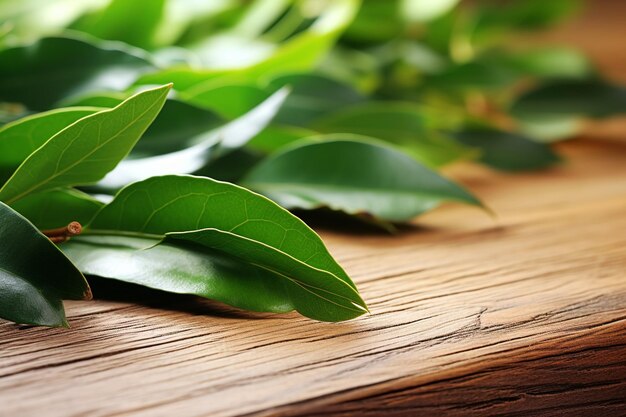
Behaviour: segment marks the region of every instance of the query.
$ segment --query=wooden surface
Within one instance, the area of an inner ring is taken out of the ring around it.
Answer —
[[[194,298],[95,285],[95,293],[109,300],[66,303],[72,330],[21,327],[0,323],[0,416],[155,416],[286,415],[563,416],[626,416],[626,139],[626,124],[621,123],[603,133],[560,146],[567,162],[546,172],[514,175],[498,174],[476,167],[459,167],[450,172],[477,193],[499,215],[495,221],[476,209],[452,205],[427,215],[396,237],[353,231],[320,231],[333,253],[355,279],[373,314],[347,323],[322,324],[291,315],[248,314]],[[150,300],[143,306],[131,302],[139,296]],[[617,65],[611,71],[620,78]]]

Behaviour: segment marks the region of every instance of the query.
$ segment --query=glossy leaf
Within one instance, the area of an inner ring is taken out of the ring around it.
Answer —
[[[54,110],[29,116],[7,124],[0,128],[0,184],[7,180],[10,176],[28,156],[41,146],[49,139],[61,130],[82,118],[101,110],[101,108],[87,107],[76,107]]]
[[[185,143],[195,143],[191,146],[174,152],[123,161],[101,181],[96,185],[99,190],[116,190],[130,183],[148,178],[155,175],[178,174],[190,174],[196,172],[205,166],[208,162],[243,146],[266,127],[272,120],[288,94],[288,90],[280,90],[262,104],[240,118],[216,129],[201,133],[195,137],[185,139]]]
[[[156,239],[166,237],[166,242],[189,242],[236,257],[241,261],[271,272],[282,280],[291,302],[301,314],[318,320],[337,321],[357,317],[366,311],[365,305],[349,277],[330,255],[319,237],[301,221],[274,203],[241,187],[204,178],[185,176],[166,176],[152,178],[131,185],[123,189],[108,206],[101,210],[85,233],[109,236],[146,237]]]
[[[479,200],[461,187],[437,174],[403,153],[379,142],[349,135],[331,135],[314,142],[298,143],[264,160],[241,181],[244,185],[267,196],[286,208],[312,209],[326,207],[352,214],[367,213],[382,220],[404,222],[447,201],[456,201],[474,205],[482,205]]]
[[[283,313],[294,310],[295,306],[291,302],[280,277],[266,270],[242,262],[238,259],[217,251],[191,244],[160,242],[161,239],[118,236],[99,236],[79,236],[62,245],[61,249],[75,262],[85,274],[118,280],[174,293],[185,294],[192,294],[219,301],[240,308],[253,311]]]
[[[32,110],[47,110],[62,100],[100,90],[118,90],[125,89],[141,74],[154,69],[144,52],[130,48],[118,43],[88,41],[83,39],[66,37],[47,37],[28,45],[0,50],[0,101],[15,102],[22,103]]]
[[[0,201],[0,317],[17,323],[50,326],[68,326],[61,299],[91,299],[91,292],[83,276],[52,242],[38,231],[30,222]]]
[[[29,156],[0,190],[0,199],[10,204],[30,194],[60,187],[93,183],[99,180],[126,156],[160,111],[171,85],[168,85],[137,94],[113,109],[99,112],[83,118],[59,132]]]

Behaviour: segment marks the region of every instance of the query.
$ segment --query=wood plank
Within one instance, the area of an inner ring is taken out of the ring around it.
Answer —
[[[262,415],[350,414],[359,410],[368,415],[384,413],[401,415],[445,410],[450,415],[500,415],[503,410],[515,415],[533,410],[542,415],[558,415],[565,410],[576,415],[616,415],[626,412],[626,144],[588,140],[562,146],[569,162],[548,172],[517,175],[495,174],[479,168],[462,169],[469,183],[500,216],[494,220],[476,210],[453,205],[423,218],[417,227],[403,231],[400,236],[323,231],[325,240],[359,285],[372,310],[371,316],[341,324],[322,324],[291,315],[250,314],[188,297],[173,297],[150,293],[151,304],[140,306],[124,301],[68,302],[71,331],[0,325],[0,399],[5,415],[116,415],[127,413],[140,416],[257,414]]]
[[[0,323],[0,416],[233,416],[351,415],[540,416],[626,416],[626,123],[616,122],[609,131],[559,146],[566,162],[548,171],[515,175],[496,173],[477,166],[458,166],[447,172],[474,190],[498,215],[494,220],[479,210],[451,205],[424,216],[395,237],[362,230],[335,230],[337,225],[319,227],[326,243],[357,283],[373,314],[347,323],[327,324],[314,322],[295,315],[247,314],[217,303],[123,286],[94,286],[98,301],[66,303],[72,330],[21,327]],[[582,32],[575,23],[553,36],[558,39],[584,38],[622,22],[617,10],[599,20],[595,11],[590,30]],[[625,61],[603,52],[608,46],[583,40],[583,46],[600,57],[616,78],[622,77]],[[614,7],[620,2],[603,2]]]

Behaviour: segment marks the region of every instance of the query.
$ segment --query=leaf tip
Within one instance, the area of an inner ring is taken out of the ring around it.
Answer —
[[[92,300],[93,298],[93,294],[91,288],[88,286],[86,290],[83,293],[83,299],[87,301]]]

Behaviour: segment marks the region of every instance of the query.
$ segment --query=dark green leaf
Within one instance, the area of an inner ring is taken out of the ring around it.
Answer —
[[[605,117],[626,112],[626,87],[611,84],[605,81],[594,79],[590,80],[579,80],[557,81],[540,86],[521,95],[511,108],[513,115],[521,117],[540,116]]]
[[[292,311],[295,307],[291,302],[281,278],[266,270],[244,263],[240,259],[194,244],[164,242],[160,244],[160,239],[117,236],[81,236],[72,239],[61,246],[62,250],[76,263],[85,274],[115,279],[173,293],[192,294],[220,301],[239,308],[255,311],[282,313]]]
[[[53,326],[67,326],[61,299],[88,299],[92,296],[89,287],[83,276],[55,245],[23,217],[4,204],[0,202],[0,317],[21,324]]]
[[[19,102],[34,110],[47,110],[63,99],[99,90],[118,90],[125,89],[141,74],[154,68],[142,51],[128,48],[121,44],[101,42],[97,43],[76,38],[60,37],[50,37],[39,40],[32,44],[0,50],[0,101]]]
[[[406,103],[371,102],[363,105],[357,106],[329,115],[313,124],[315,130],[325,133],[348,133],[372,137],[384,140],[397,145],[423,163],[429,166],[439,166],[463,158],[473,156],[471,151],[437,132],[434,127],[440,124],[431,114],[417,105]],[[452,121],[455,116],[451,114],[444,115]]]
[[[541,169],[553,165],[560,160],[548,145],[537,142],[518,134],[489,129],[471,129],[460,132],[455,135],[458,140],[465,145],[474,147],[481,150],[480,162],[503,171],[521,171]]]
[[[348,135],[332,135],[313,142],[297,143],[262,162],[242,180],[243,184],[265,195],[287,208],[311,209],[325,207],[351,214],[368,213],[380,219],[397,222],[404,222],[447,201],[457,201],[475,205],[482,205],[474,196],[459,186],[423,166],[410,157],[390,147],[375,141]]]
[[[354,318],[364,313],[366,308],[351,280],[330,255],[319,237],[301,221],[271,201],[238,186],[198,177],[182,176],[166,176],[152,178],[129,186],[122,190],[110,204],[100,211],[86,231],[87,234],[140,237],[158,239],[166,237],[165,241],[175,244],[180,241],[189,242],[236,257],[241,261],[273,273],[282,282],[289,296],[289,300],[301,314],[318,320],[337,321]],[[87,269],[87,265],[81,263],[80,268]],[[96,257],[88,262],[99,262]],[[144,269],[135,274],[146,274]]]

